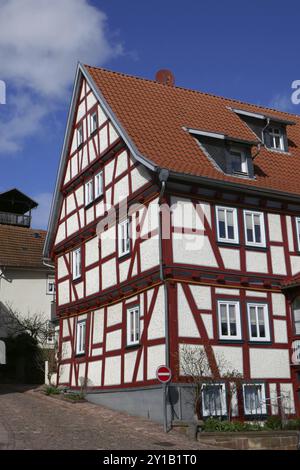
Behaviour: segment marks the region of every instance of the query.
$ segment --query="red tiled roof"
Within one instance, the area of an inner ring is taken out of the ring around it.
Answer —
[[[46,231],[9,225],[0,225],[0,268],[5,267],[42,268],[46,269],[42,262],[42,254],[46,233]]]
[[[176,172],[210,178],[255,187],[300,195],[300,116],[274,110],[192,90],[164,85],[157,82],[88,66],[85,67],[126,132],[141,154],[160,167]],[[281,119],[294,121],[297,125],[288,125],[289,154],[271,151],[263,148],[255,159],[256,179],[243,179],[227,175],[216,169],[199,147],[196,141],[182,128],[186,127],[213,132],[218,132],[234,138],[252,141],[258,139],[254,133],[230,107],[234,107],[247,111],[267,114]]]

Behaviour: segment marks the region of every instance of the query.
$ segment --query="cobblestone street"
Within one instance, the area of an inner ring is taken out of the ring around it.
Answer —
[[[91,449],[118,450],[159,449],[171,450],[180,449],[194,450],[205,449],[199,444],[174,431],[166,435],[160,426],[149,421],[133,417],[85,402],[81,403],[72,403],[46,396],[38,390],[11,389],[5,386],[0,385],[0,449],[50,449],[86,450]]]

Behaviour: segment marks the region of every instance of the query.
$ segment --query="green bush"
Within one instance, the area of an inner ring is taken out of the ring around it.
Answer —
[[[300,418],[296,418],[298,419],[291,419],[287,421],[288,422],[284,424],[284,429],[289,430],[300,430]]]
[[[264,424],[264,427],[267,429],[274,430],[278,430],[282,428],[282,422],[280,417],[278,416],[269,416]]]
[[[79,393],[73,392],[69,393],[64,394],[64,397],[71,400],[75,401],[79,401],[84,399],[85,398],[83,393],[81,392]]]
[[[258,424],[254,423],[248,423],[237,421],[229,422],[231,421],[223,421],[214,418],[210,418],[205,421],[203,429],[207,432],[239,432],[254,431],[258,431],[262,430],[262,426]]]
[[[60,394],[60,390],[56,387],[49,385],[45,387],[45,394],[48,395],[56,395]]]

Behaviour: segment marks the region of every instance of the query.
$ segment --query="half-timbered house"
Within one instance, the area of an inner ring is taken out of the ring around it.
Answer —
[[[288,416],[300,415],[300,374],[299,361],[300,313],[300,117],[175,86],[172,74],[162,70],[153,81],[79,64],[77,71],[44,252],[44,257],[54,261],[56,268],[57,314],[60,320],[60,340],[58,384],[75,390],[87,385],[88,397],[95,402],[160,420],[162,416],[162,389],[156,378],[157,367],[166,363],[172,371],[169,399],[170,413],[179,419],[189,417],[187,391],[190,386],[181,366],[182,348],[202,348],[219,380],[202,389],[202,415],[228,415],[229,409],[238,418],[263,418],[283,412]],[[228,406],[226,384],[218,367],[219,356],[241,375],[244,384]]]

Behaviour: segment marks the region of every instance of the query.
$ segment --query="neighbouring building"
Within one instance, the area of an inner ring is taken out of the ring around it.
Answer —
[[[45,320],[45,324],[53,319],[55,295],[54,270],[49,266],[45,266],[42,254],[46,231],[31,228],[31,211],[39,205],[16,188],[0,194],[0,338],[4,338],[10,333],[7,329],[7,316],[11,310],[22,318],[29,317]],[[53,344],[53,338],[49,337],[48,345]]]
[[[162,420],[162,388],[156,378],[157,367],[166,363],[172,371],[169,399],[169,413],[178,418],[189,418],[193,412],[187,399],[190,388],[182,363],[183,350],[204,350],[211,368],[218,376],[218,382],[202,387],[201,416],[228,416],[227,386],[218,367],[218,358],[223,356],[230,366],[242,375],[242,386],[230,404],[232,415],[242,419],[262,419],[282,412],[289,416],[300,416],[300,184],[300,117],[282,112],[175,86],[171,72],[161,71],[153,81],[79,64],[77,72],[44,251],[46,260],[56,262],[57,309],[60,325],[58,384],[75,390],[87,383],[89,400],[157,420]]]

